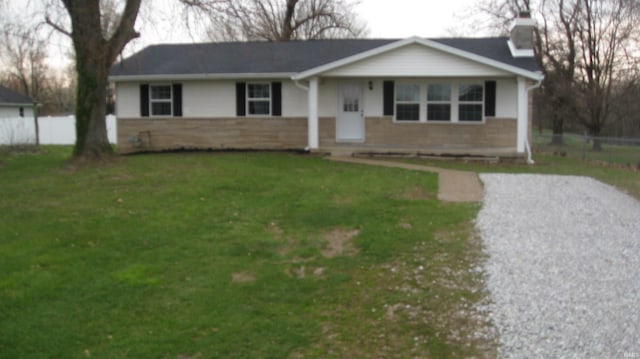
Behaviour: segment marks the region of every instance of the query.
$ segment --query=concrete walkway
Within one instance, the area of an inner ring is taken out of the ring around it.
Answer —
[[[436,173],[439,175],[439,189],[438,196],[439,200],[446,202],[478,202],[482,200],[483,194],[483,187],[476,173],[470,172],[444,169],[435,167],[382,160],[378,160],[359,158],[331,156],[326,159],[340,162],[355,163],[412,170]]]

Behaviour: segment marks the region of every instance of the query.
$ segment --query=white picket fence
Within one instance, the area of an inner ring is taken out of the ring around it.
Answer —
[[[40,144],[47,145],[69,145],[74,144],[76,139],[75,128],[75,116],[68,116],[64,117],[38,117],[39,136]],[[35,144],[35,126],[34,119],[29,117],[18,118],[0,118],[0,145],[8,145]],[[117,131],[116,126],[116,117],[112,115],[106,116],[107,133],[109,142],[115,144]]]

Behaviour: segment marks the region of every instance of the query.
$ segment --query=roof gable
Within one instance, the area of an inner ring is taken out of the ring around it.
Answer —
[[[510,74],[503,70],[437,50],[416,44],[409,44],[402,47],[341,66],[322,73],[323,76],[342,77],[356,77],[369,76],[392,77],[413,77],[417,76],[436,77],[463,77],[486,76],[504,76]]]
[[[507,74],[516,74],[537,80],[542,76],[534,71],[538,68],[532,58],[527,61],[518,61],[509,54],[505,54],[503,50],[509,51],[506,39],[499,38],[483,39],[451,39],[429,40],[416,37],[398,41],[346,58],[297,74],[293,79],[301,79],[322,74],[337,76],[371,76],[375,74],[382,76],[496,76]],[[485,45],[480,48],[479,44]]]
[[[7,88],[1,85],[0,86],[0,104],[7,105],[9,104],[14,105],[29,105],[33,103],[31,98],[23,95]]]

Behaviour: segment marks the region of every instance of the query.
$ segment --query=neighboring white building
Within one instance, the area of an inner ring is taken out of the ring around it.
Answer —
[[[1,85],[0,86],[0,118],[14,118],[16,117],[33,118],[33,100],[28,97],[11,90]]]

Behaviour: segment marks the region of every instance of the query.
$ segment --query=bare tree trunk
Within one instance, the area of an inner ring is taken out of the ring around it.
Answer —
[[[106,101],[107,71],[104,64],[98,64],[85,56],[76,56],[78,80],[76,99],[76,142],[73,153],[76,157],[81,156],[97,158],[113,154],[113,149],[108,141],[105,118],[106,116]]]
[[[294,34],[294,27],[293,23],[295,11],[295,8],[299,0],[287,0],[285,14],[282,25],[281,40],[288,41],[292,39]]]
[[[563,118],[560,117],[556,115],[554,115],[552,121],[552,139],[551,144],[554,145],[562,145],[563,143],[563,132],[564,122]]]
[[[601,128],[597,126],[593,127],[588,127],[588,133],[592,138],[592,151],[602,151],[602,142],[600,138]]]

